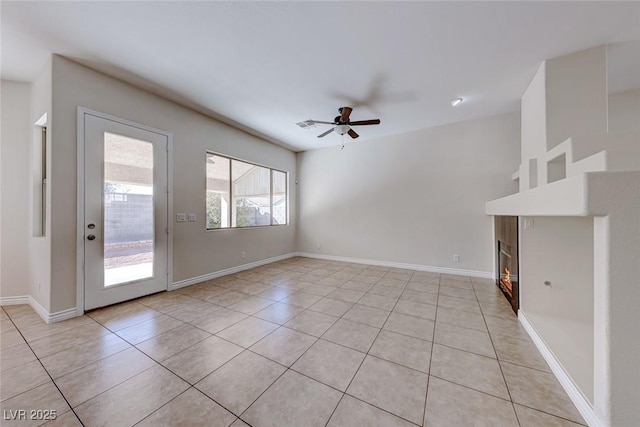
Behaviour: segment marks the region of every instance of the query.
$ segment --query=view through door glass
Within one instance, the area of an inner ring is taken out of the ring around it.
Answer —
[[[154,215],[153,170],[154,161],[152,143],[112,133],[104,132],[104,225],[104,288],[125,283],[153,277],[154,249]]]

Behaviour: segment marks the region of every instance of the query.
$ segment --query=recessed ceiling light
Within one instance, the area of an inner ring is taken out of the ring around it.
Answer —
[[[455,107],[459,105],[463,102],[463,99],[461,98],[456,98],[452,100],[451,99],[451,103],[450,101],[451,106]]]

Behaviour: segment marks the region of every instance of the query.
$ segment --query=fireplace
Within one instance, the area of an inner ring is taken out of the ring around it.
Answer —
[[[508,301],[516,314],[519,307],[518,278],[518,217],[514,216],[495,216],[496,258],[496,276],[495,280],[496,284]]]

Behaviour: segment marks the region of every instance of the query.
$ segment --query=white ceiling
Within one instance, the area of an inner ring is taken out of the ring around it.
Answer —
[[[304,130],[294,124],[305,119],[332,120],[341,105],[353,106],[352,120],[380,118],[382,125],[357,128],[362,140],[396,134],[442,124],[518,110],[520,98],[541,60],[610,42],[610,92],[640,87],[640,2],[304,2],[1,2],[1,75],[4,80],[31,81],[43,67],[50,53],[60,54],[206,113],[225,120],[299,151],[341,143],[341,137],[335,133],[317,140],[316,136],[327,126]],[[452,109],[449,100],[463,96],[465,103]]]

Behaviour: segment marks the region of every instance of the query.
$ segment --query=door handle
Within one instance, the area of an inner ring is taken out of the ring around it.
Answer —
[[[92,234],[91,234],[87,236],[87,239],[91,241],[95,240],[96,236]]]

